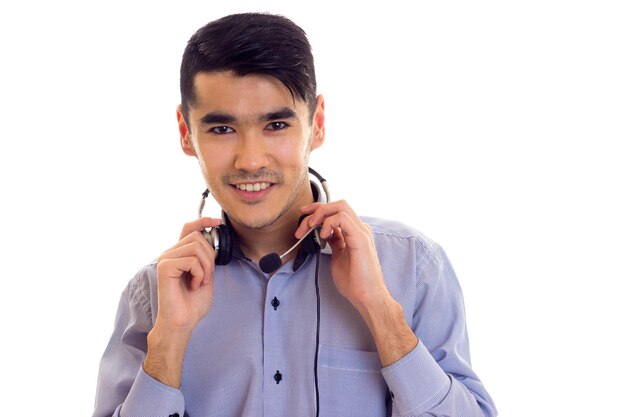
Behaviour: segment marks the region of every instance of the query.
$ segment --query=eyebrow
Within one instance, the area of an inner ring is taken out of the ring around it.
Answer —
[[[237,122],[237,118],[229,114],[217,112],[209,112],[200,119],[200,123],[205,125],[216,124],[232,124]],[[283,119],[288,119],[297,117],[296,113],[293,109],[286,107],[260,115],[259,122],[265,122]]]
[[[209,112],[203,116],[200,120],[200,124],[231,124],[236,121],[236,118],[230,115],[222,113],[214,112]]]
[[[294,110],[287,107],[282,108],[282,109],[272,112],[267,113],[262,115],[259,119],[261,122],[265,122],[274,120],[283,119],[295,118],[297,116]]]

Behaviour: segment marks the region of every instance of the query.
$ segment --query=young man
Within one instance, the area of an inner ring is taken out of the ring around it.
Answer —
[[[138,273],[123,293],[113,335],[101,362],[94,416],[331,416],[377,416],[400,415],[495,416],[495,406],[470,365],[461,289],[443,250],[424,236],[396,222],[359,218],[345,201],[327,202],[321,189],[308,179],[308,155],[325,141],[324,98],[317,95],[313,60],[305,32],[286,18],[263,14],[243,14],[224,17],[200,29],[188,42],[181,68],[181,103],[177,112],[182,151],[198,160],[209,191],[223,209],[223,220],[202,217],[183,226],[179,242]],[[268,253],[286,254],[273,272],[263,273],[258,261]],[[287,250],[314,228],[329,246],[322,252],[310,238],[291,253]],[[226,224],[229,231],[211,244],[204,230]]]

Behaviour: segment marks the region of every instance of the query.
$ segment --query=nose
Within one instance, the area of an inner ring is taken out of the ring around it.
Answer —
[[[240,133],[236,149],[235,162],[235,167],[237,170],[241,170],[249,172],[255,172],[263,168],[267,168],[269,164],[269,157],[267,145],[263,139],[262,135],[251,132],[247,132],[243,134]]]

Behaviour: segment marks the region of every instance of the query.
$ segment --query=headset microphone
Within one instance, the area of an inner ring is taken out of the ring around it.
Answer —
[[[282,260],[299,245],[300,245],[311,232],[315,232],[315,238],[318,244],[324,241],[319,238],[319,226],[317,226],[312,228],[297,242],[287,251],[283,255],[279,255],[276,253],[271,253],[264,256],[260,259],[259,264],[260,268],[264,273],[269,274],[274,272],[279,269],[283,262]]]

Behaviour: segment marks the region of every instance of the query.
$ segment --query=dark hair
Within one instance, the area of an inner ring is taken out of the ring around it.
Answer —
[[[254,13],[244,13],[227,16],[211,22],[198,30],[189,40],[183,55],[180,73],[180,81],[182,112],[187,122],[190,107],[196,104],[194,85],[195,75],[200,72],[223,71],[231,71],[240,76],[251,74],[262,74],[271,76],[282,82],[294,97],[299,96],[308,105],[312,117],[316,104],[316,82],[313,58],[310,45],[305,32],[289,19],[278,15]]]

